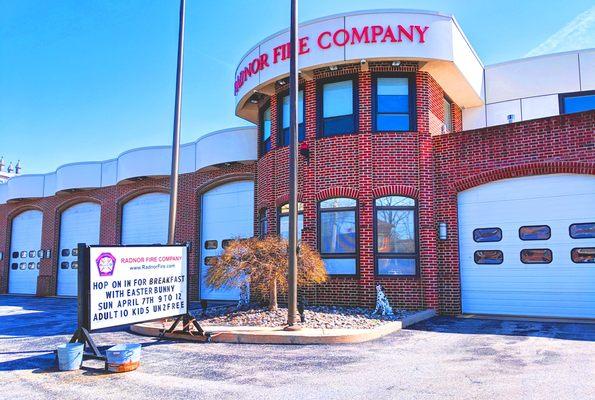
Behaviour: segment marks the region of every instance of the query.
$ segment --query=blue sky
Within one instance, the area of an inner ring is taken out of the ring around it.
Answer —
[[[43,173],[69,162],[110,159],[129,148],[170,143],[173,117],[178,1],[172,0],[0,0],[0,154],[9,160],[21,159],[25,173]],[[286,27],[288,23],[288,0],[241,1],[237,0],[188,0],[185,57],[182,141],[189,142],[210,131],[249,123],[234,116],[233,86],[235,65],[247,50],[261,39]],[[364,9],[387,8],[416,8],[454,14],[485,65],[531,55],[595,46],[595,7],[592,0],[555,1],[519,0],[480,1],[300,0],[300,17],[303,21],[335,13]]]

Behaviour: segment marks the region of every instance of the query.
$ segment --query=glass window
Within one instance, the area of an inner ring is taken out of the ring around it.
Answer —
[[[18,268],[18,263],[12,263],[11,265],[11,269],[13,270],[17,270]]]
[[[36,263],[34,262],[29,262],[28,265],[28,269],[35,269],[36,267]]]
[[[20,254],[21,258],[27,258],[27,253],[28,255],[27,251],[21,251]]]
[[[229,246],[234,239],[226,239],[222,240],[222,248],[225,249]]]
[[[551,263],[553,258],[552,251],[549,249],[523,249],[520,254],[521,262],[527,264],[546,264]]]
[[[268,233],[269,228],[268,227],[268,211],[265,207],[265,209],[262,209],[259,213],[259,236],[260,238],[264,238]]]
[[[375,131],[407,131],[411,130],[411,115],[409,93],[409,79],[405,77],[384,77],[376,79],[376,102]]]
[[[30,250],[29,253],[29,258],[33,258],[36,257],[37,253],[35,250]]]
[[[550,239],[551,235],[551,230],[549,226],[545,225],[539,225],[537,226],[522,226],[519,230],[519,236],[521,240],[546,240]]]
[[[571,258],[574,263],[595,263],[595,247],[588,248],[576,248],[572,249],[571,254]]]
[[[62,249],[61,252],[61,256],[66,257],[70,255],[70,249]]]
[[[567,114],[585,111],[595,110],[595,91],[588,91],[588,92],[565,95],[561,95],[561,103],[562,109],[560,113]]]
[[[25,270],[27,267],[27,263],[23,262],[19,264],[19,269],[21,270]]]
[[[502,232],[500,228],[478,228],[473,231],[473,238],[475,242],[499,242],[502,238]]]
[[[322,135],[325,136],[356,132],[354,108],[354,95],[353,80],[342,81],[322,84]]]
[[[502,251],[498,250],[479,250],[474,252],[474,260],[476,264],[501,264],[503,261],[503,255]]]
[[[595,222],[590,223],[578,223],[570,225],[569,231],[571,238],[576,239],[595,238]]]
[[[217,262],[217,258],[219,257],[213,256],[208,256],[204,258],[204,264],[208,266],[211,266],[216,264]]]
[[[271,149],[271,110],[269,104],[261,113],[261,124],[260,128],[261,132],[261,154],[265,154],[267,152]]]
[[[71,252],[71,255],[74,256],[78,256],[78,250],[77,248],[73,248]]]
[[[16,252],[12,252],[12,258],[18,258],[19,256],[19,252],[15,251]]]
[[[37,268],[39,271],[40,267],[40,262],[37,262],[36,266],[36,270]]]
[[[69,267],[69,263],[65,261],[63,262],[61,262],[60,267],[62,269],[68,269]]]
[[[452,118],[452,107],[451,103],[447,98],[443,98],[444,119],[444,123],[447,132],[451,132],[453,131]]]
[[[289,94],[283,97],[281,105],[281,120],[282,124],[281,129],[283,134],[280,137],[280,141],[279,145],[282,146],[288,145],[290,140],[290,113]],[[303,90],[298,91],[298,139],[301,143],[305,138],[304,113],[304,97]]]
[[[218,245],[218,241],[216,240],[206,240],[204,244],[205,249],[211,250],[213,249],[217,249]]]
[[[72,263],[71,261],[71,268],[74,269],[78,269],[78,263],[77,261],[73,261]]]
[[[397,196],[387,196],[375,200],[375,236],[377,275],[415,275],[418,255],[416,240],[416,215],[415,200],[409,197]]]
[[[319,233],[319,238],[320,252],[327,268],[328,274],[343,275],[352,275],[356,273],[357,232],[356,217],[356,200],[347,198],[334,198],[320,202],[319,206],[320,212],[319,222],[320,226]]]
[[[39,258],[43,258],[43,249],[42,251],[41,249],[37,251],[37,257]]]
[[[290,204],[286,203],[279,208],[280,215],[279,216],[279,236],[284,239],[288,241],[289,233],[289,205]],[[298,240],[301,240],[303,227],[303,203],[298,202],[298,218],[297,220]]]

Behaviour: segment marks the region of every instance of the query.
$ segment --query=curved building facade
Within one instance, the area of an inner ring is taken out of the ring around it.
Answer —
[[[595,49],[528,58],[484,67],[452,15],[408,10],[379,10],[331,16],[302,24],[300,28],[299,161],[300,239],[321,251],[330,279],[328,283],[302,290],[310,304],[374,305],[376,283],[381,283],[395,306],[417,309],[431,307],[448,314],[470,313],[583,318],[595,318],[595,65]],[[182,157],[177,240],[192,243],[191,294],[194,299],[233,300],[239,296],[235,291],[213,291],[201,284],[208,257],[216,257],[227,238],[287,233],[288,165],[288,31],[282,31],[253,46],[239,62],[235,80],[236,114],[254,123],[256,127],[218,131],[182,148]],[[72,232],[85,230],[73,225],[71,214],[82,213],[79,220],[96,227],[100,244],[157,243],[165,239],[168,198],[169,148],[156,147],[131,150],[110,161],[64,165],[52,174],[19,176],[0,186],[0,237],[3,292],[69,295],[68,270],[72,268]],[[23,228],[40,233],[22,239]]]

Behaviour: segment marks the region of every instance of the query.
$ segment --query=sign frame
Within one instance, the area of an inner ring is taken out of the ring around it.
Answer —
[[[91,302],[90,275],[91,261],[90,256],[91,248],[107,248],[105,247],[118,248],[153,247],[177,247],[186,249],[186,271],[185,275],[186,283],[186,295],[183,300],[185,301],[186,313],[169,315],[165,317],[153,318],[134,322],[134,324],[148,322],[166,318],[178,319],[188,315],[190,305],[189,300],[189,291],[190,287],[189,282],[190,248],[189,244],[161,245],[162,244],[142,245],[87,245],[84,243],[78,243],[78,256],[79,268],[77,272],[78,296],[78,327],[83,328],[89,332],[93,332],[108,329],[116,328],[131,325],[131,323],[120,324],[102,328],[91,329]]]

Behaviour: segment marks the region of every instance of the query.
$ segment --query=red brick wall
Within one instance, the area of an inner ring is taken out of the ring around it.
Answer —
[[[107,245],[118,244],[120,240],[121,207],[127,201],[141,194],[156,191],[169,192],[169,178],[151,178],[145,180],[97,189],[57,195],[35,200],[20,201],[12,204],[0,205],[0,251],[4,252],[4,260],[0,261],[0,293],[7,293],[10,255],[10,232],[12,219],[21,212],[33,208],[41,210],[43,214],[42,249],[52,249],[52,258],[41,260],[40,274],[38,280],[37,295],[44,296],[56,294],[60,218],[61,212],[70,206],[81,202],[92,201],[101,204],[101,217],[100,244]],[[231,180],[254,179],[254,165],[231,164],[214,170],[180,175],[178,201],[178,213],[175,238],[179,242],[192,242],[189,270],[190,293],[191,299],[198,299],[198,269],[200,245],[198,239],[200,223],[199,201],[202,193],[217,185]]]

